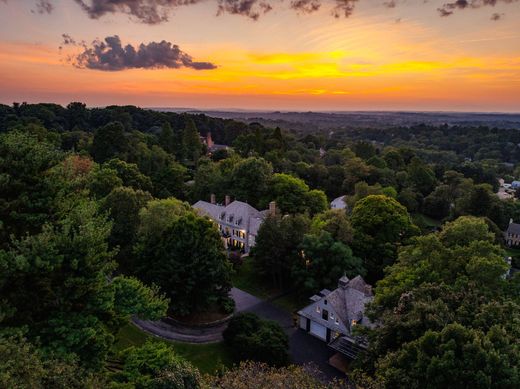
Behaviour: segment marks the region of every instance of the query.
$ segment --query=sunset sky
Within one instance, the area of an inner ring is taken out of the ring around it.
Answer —
[[[516,0],[497,0],[493,7],[488,0],[459,0],[453,3],[445,0],[191,0],[0,0],[0,103],[10,104],[15,101],[66,103],[80,100],[92,106],[115,104],[132,104],[147,107],[231,108],[281,110],[426,110],[520,112],[520,2]]]

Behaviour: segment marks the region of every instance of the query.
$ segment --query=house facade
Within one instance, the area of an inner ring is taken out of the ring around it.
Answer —
[[[512,222],[514,221],[511,218],[507,229],[504,234],[504,238],[506,243],[509,247],[515,247],[520,246],[520,224]]]
[[[345,200],[345,196],[340,196],[332,201],[330,204],[330,208],[333,209],[347,209],[348,207]]]
[[[217,224],[226,248],[239,250],[245,253],[249,253],[250,249],[255,245],[258,232],[261,225],[267,216],[271,213],[275,214],[276,206],[274,202],[270,203],[268,210],[259,211],[247,203],[239,201],[231,201],[229,196],[225,196],[225,204],[217,204],[215,200],[215,196],[212,194],[210,202],[202,201],[193,204],[193,208],[200,214],[208,217]]]
[[[300,329],[325,342],[332,348],[349,358],[355,358],[359,352],[367,347],[366,340],[353,334],[354,326],[361,325],[370,327],[374,325],[365,315],[365,305],[373,299],[372,287],[365,282],[360,275],[350,280],[345,275],[338,281],[338,288],[333,291],[325,289],[310,298],[312,303],[298,312]]]

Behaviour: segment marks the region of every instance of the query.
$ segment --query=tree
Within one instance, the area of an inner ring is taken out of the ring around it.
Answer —
[[[122,381],[135,385],[136,388],[159,389],[197,389],[201,388],[202,379],[200,373],[190,364],[175,354],[171,346],[167,345],[165,342],[147,341],[143,346],[137,347],[133,346],[125,350],[122,354],[123,366],[122,377]]]
[[[259,229],[255,244],[251,252],[255,266],[261,276],[269,278],[274,286],[280,289],[288,288],[291,282],[291,272],[294,264],[300,260],[300,246],[304,236],[308,232],[310,225],[310,221],[308,217],[304,215],[291,215],[284,217],[277,216],[269,216],[262,224]]]
[[[147,192],[126,187],[119,187],[112,190],[102,201],[102,210],[107,211],[113,224],[109,240],[112,248],[118,247],[119,251],[117,256],[119,264],[124,272],[131,272],[133,266],[132,247],[136,240],[138,225],[139,227],[139,212],[153,197]]]
[[[180,150],[176,150],[176,141],[175,136],[170,123],[166,122],[162,126],[160,135],[159,136],[159,142],[161,146],[164,150],[170,154],[174,155],[174,154]]]
[[[30,233],[38,232],[43,224],[48,220],[50,211],[53,207],[53,197],[48,188],[48,183],[45,178],[45,173],[52,167],[58,164],[63,158],[63,154],[53,145],[45,141],[39,141],[36,136],[17,131],[0,135],[0,247],[7,244],[10,240],[10,236],[14,235],[15,239]]]
[[[223,334],[224,340],[237,361],[252,360],[267,363],[274,366],[283,366],[287,364],[289,359],[288,352],[289,345],[287,336],[279,324],[275,322],[261,319],[256,315],[252,313],[245,313],[236,316],[232,319]]]
[[[122,185],[133,188],[137,190],[141,190],[151,192],[152,188],[152,183],[149,177],[140,172],[138,166],[132,163],[128,163],[118,158],[114,158],[103,164],[103,167],[117,171],[117,175],[122,181]]]
[[[165,166],[157,170],[152,176],[154,189],[153,193],[157,197],[162,198],[173,197],[184,198],[185,187],[184,183],[186,179],[187,170],[184,166],[172,161]]]
[[[98,165],[93,168],[88,180],[89,181],[88,186],[90,191],[94,198],[100,199],[108,195],[114,189],[123,185],[123,181],[119,177],[116,170],[109,168],[105,167],[101,167]]]
[[[199,132],[194,122],[190,117],[186,121],[186,125],[183,131],[182,138],[182,142],[184,153],[184,158],[189,161],[196,163],[198,160],[202,152],[202,144],[200,140]]]
[[[100,128],[95,131],[90,153],[96,162],[101,163],[106,161],[114,157],[118,157],[123,155],[126,150],[127,152],[128,141],[125,135],[125,130],[122,124],[118,122],[112,122]]]
[[[209,376],[206,378],[208,387],[220,389],[238,389],[257,388],[262,389],[278,387],[283,382],[283,389],[333,389],[348,388],[350,384],[334,379],[326,384],[321,382],[318,378],[321,372],[311,366],[304,366],[290,365],[286,367],[272,367],[266,364],[257,362],[248,361],[242,362],[238,366],[225,372],[220,376]]]
[[[23,328],[29,341],[38,340],[44,354],[66,359],[78,359],[82,366],[96,370],[101,367],[113,342],[113,334],[128,318],[128,314],[137,312],[126,307],[123,316],[115,302],[114,284],[109,281],[114,267],[113,252],[109,251],[107,242],[110,231],[110,225],[103,215],[99,214],[95,203],[85,200],[77,199],[73,208],[67,210],[66,217],[53,226],[48,224],[43,227],[42,232],[14,242],[12,248],[0,251],[0,294],[2,298],[0,305],[0,328]],[[155,292],[148,293],[149,301],[154,307],[151,311],[157,317],[157,307],[163,303],[155,303]],[[143,308],[145,301],[141,299],[140,313],[148,312]],[[125,294],[137,292],[127,285]]]
[[[179,217],[191,212],[191,206],[187,203],[174,198],[167,198],[169,199],[151,200],[139,211],[139,226],[138,233],[140,239],[145,240],[151,239],[155,236],[160,236]]]
[[[188,213],[173,221],[160,235],[148,236],[138,247],[138,257],[137,272],[147,283],[156,283],[172,302],[170,309],[174,313],[182,316],[195,312],[200,312],[226,301],[231,285],[231,266],[226,258],[222,241],[220,235],[213,222],[203,217],[199,217],[192,213]]]
[[[351,221],[354,231],[354,239],[353,246],[355,255],[362,258],[368,275],[368,279],[372,282],[382,278],[384,268],[393,263],[397,256],[397,247],[406,241],[412,236],[418,233],[418,228],[411,221],[406,209],[394,199],[381,195],[370,195],[357,203],[352,212]]]
[[[344,274],[351,278],[365,273],[361,259],[353,256],[350,248],[341,242],[335,241],[328,232],[322,231],[320,235],[306,235],[303,240],[301,247],[301,260],[296,263],[292,270],[292,277],[294,283],[306,292],[311,292],[327,288],[331,288],[337,284],[337,280]]]
[[[327,203],[325,194],[321,191],[315,190],[310,191],[306,183],[302,180],[287,174],[280,173],[273,176],[269,187],[269,191],[265,200],[275,200],[278,207],[285,213],[294,214],[307,212],[311,214],[322,212],[327,208]]]
[[[344,210],[336,210],[332,209],[316,215],[312,218],[311,233],[315,235],[319,235],[321,231],[325,231],[332,235],[334,240],[341,242],[346,245],[351,245],[353,238],[353,229],[349,220]]]
[[[428,331],[420,338],[403,346],[398,352],[388,354],[381,362],[378,371],[378,379],[384,382],[385,388],[420,388],[424,387],[433,388],[511,388],[520,386],[520,374],[518,370],[518,357],[520,349],[505,331],[499,327],[494,327],[487,333],[466,328],[459,324],[449,324],[441,331]]]
[[[270,163],[261,158],[252,158],[243,159],[235,165],[232,171],[230,179],[230,184],[231,194],[237,199],[251,204],[256,207],[260,207],[260,201],[264,196],[268,195],[273,169]]]

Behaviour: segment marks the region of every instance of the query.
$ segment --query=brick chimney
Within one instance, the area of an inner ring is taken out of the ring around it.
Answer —
[[[215,194],[211,194],[210,197],[210,203],[212,204],[216,204],[216,198]]]
[[[339,279],[338,286],[339,288],[346,289],[348,285],[349,281],[348,277],[345,275],[344,275]]]
[[[231,199],[229,195],[226,195],[225,198],[225,206],[227,206],[231,203]]]
[[[275,201],[271,201],[269,204],[269,215],[274,216],[276,215],[276,203]]]
[[[211,149],[214,145],[214,143],[212,139],[211,132],[208,132],[206,136],[206,143],[208,148]]]

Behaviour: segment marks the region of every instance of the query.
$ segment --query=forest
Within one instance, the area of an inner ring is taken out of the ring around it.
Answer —
[[[503,232],[511,220],[520,221],[520,201],[496,197],[500,177],[507,182],[520,179],[520,131],[482,127],[423,125],[382,129],[330,129],[315,132],[283,129],[196,114],[152,111],[131,106],[90,108],[78,101],[68,105],[15,103],[0,106],[0,388],[223,388],[268,387],[281,379],[291,388],[516,388],[520,386],[520,277],[513,271],[520,266],[517,252],[504,246]],[[226,252],[214,223],[196,213],[189,205],[214,195],[222,203],[227,195],[263,210],[274,200],[278,211],[262,224],[250,260],[260,282],[301,299],[335,285],[339,277],[362,275],[374,288],[375,298],[368,308],[371,319],[381,325],[359,331],[371,341],[368,350],[352,364],[348,381],[320,382],[309,370],[290,364],[283,331],[272,323],[238,315],[224,338],[235,363],[206,375],[165,343],[152,343],[115,350],[119,332],[135,317],[155,321],[166,315],[182,319],[207,312],[233,313],[234,302],[228,294],[244,261],[239,254]],[[330,201],[344,195],[346,210],[329,210]],[[209,133],[216,144],[229,146],[212,151],[205,142]],[[503,259],[512,255],[512,270]],[[302,258],[303,252],[312,259],[311,265]]]

